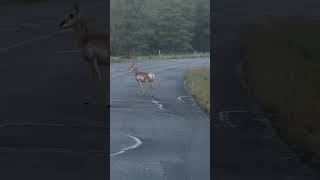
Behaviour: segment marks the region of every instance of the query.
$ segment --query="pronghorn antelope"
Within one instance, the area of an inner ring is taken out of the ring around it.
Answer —
[[[149,85],[150,88],[149,93],[153,98],[154,89],[155,91],[154,81],[155,75],[153,73],[143,72],[139,71],[138,67],[134,61],[132,65],[128,70],[134,73],[136,81],[137,81],[142,92],[142,95],[145,95],[144,89],[142,88],[142,84],[140,83],[145,83]]]
[[[80,15],[79,7],[77,2],[72,9],[68,10],[65,19],[59,24],[60,28],[72,28],[76,36],[78,46],[80,50],[83,60],[90,64],[90,68],[89,69],[91,72],[89,76],[91,81],[95,79],[99,80],[102,86],[103,94],[104,98],[106,94],[106,83],[103,79],[100,70],[99,66],[104,65],[110,65],[109,47],[109,41],[110,37],[108,33],[97,33],[89,33],[86,19]],[[87,97],[83,103],[88,104],[91,98],[92,97]],[[107,101],[108,103],[108,98]]]
[[[90,79],[93,79],[95,76],[98,80],[102,80],[101,73],[99,67],[101,65],[109,65],[110,61],[109,54],[109,41],[110,37],[108,33],[89,33],[88,30],[86,19],[80,15],[79,8],[78,4],[75,4],[73,9],[72,9],[67,12],[67,16],[60,24],[60,28],[72,28],[75,34],[77,39],[78,47],[80,48],[81,54],[84,60],[90,64],[91,74]]]

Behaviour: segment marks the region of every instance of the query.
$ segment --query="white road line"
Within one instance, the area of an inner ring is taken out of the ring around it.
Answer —
[[[130,100],[125,100],[115,99],[111,99],[111,102],[114,102],[112,101],[117,102],[128,102]]]
[[[152,101],[137,100],[130,100],[116,99],[112,99],[111,102],[127,102],[142,103],[156,103]],[[162,103],[171,104],[175,103],[176,102],[170,101],[161,101]]]
[[[120,73],[113,75],[112,74],[112,78],[122,75],[128,74],[132,72],[129,71],[127,72]],[[155,67],[164,66],[166,65],[161,64],[163,65],[158,65],[149,67],[147,68],[152,68],[151,69]],[[182,63],[176,63],[173,65],[179,66],[177,64],[181,65],[180,64]],[[154,72],[160,69],[155,69],[157,70],[152,70],[152,72]],[[142,70],[145,70],[146,68],[142,68]],[[169,64],[171,64],[170,62]],[[168,67],[170,67],[169,65]],[[162,70],[161,68],[160,70]]]
[[[164,111],[163,105],[157,101],[153,100],[152,102],[156,104],[158,107],[160,109]]]
[[[173,68],[181,66],[185,66],[186,64],[181,65],[181,63],[174,63],[173,65],[165,67],[166,68],[163,68],[152,70],[152,72],[156,72],[164,70]],[[122,75],[132,73],[130,72],[125,72],[123,73],[119,73],[112,76],[112,78]],[[194,63],[198,63],[196,62],[194,62],[190,65],[193,65]],[[158,66],[153,66],[155,67],[159,67],[160,65]],[[189,65],[191,64],[187,64]],[[163,66],[162,64],[161,66]],[[143,69],[145,69],[144,67]]]
[[[48,39],[55,35],[70,31],[72,31],[67,29],[68,30],[62,30],[54,32],[49,34],[36,37],[26,40],[21,41],[13,44],[9,46],[4,48],[0,48],[0,53],[3,53],[15,48],[25,45],[30,44],[37,41],[45,39]]]
[[[136,112],[141,111],[146,112],[146,111],[148,112],[157,113],[161,114],[160,113],[162,114],[166,112],[162,111],[155,111],[154,108],[146,108],[148,109],[144,108],[143,109],[139,108],[129,108],[120,107],[116,108],[111,108],[109,109],[114,111],[110,111],[111,113],[118,110],[119,112],[120,110],[123,114],[123,111],[132,111]],[[165,114],[169,114],[171,113],[167,113]]]
[[[129,135],[127,136],[135,140],[135,144],[133,145],[122,149],[118,152],[111,154],[110,153],[110,157],[119,155],[126,152],[126,151],[138,148],[139,146],[143,144],[143,143],[139,138]]]
[[[179,65],[169,66],[167,67],[154,70],[153,72],[156,72],[168,69],[174,68],[182,65],[180,63]]]
[[[196,65],[194,64],[198,65],[197,62],[193,62],[189,64],[183,64],[181,65],[181,63],[178,63],[178,65],[169,66],[167,67],[154,70],[152,71],[155,72],[156,72],[164,70],[173,68],[181,66],[180,67],[182,66],[191,65]]]
[[[188,97],[189,98],[193,98],[190,96],[181,96],[177,97],[177,100],[181,102],[184,102],[183,98]]]
[[[112,99],[111,102],[136,102],[140,103],[138,102],[147,103],[152,103],[152,101],[148,101],[134,100],[126,100],[116,99]]]
[[[155,65],[149,66],[144,66],[142,69],[152,68],[162,66],[168,65],[173,63],[171,61],[170,63],[166,63],[158,65],[153,66]],[[122,71],[128,71],[128,69],[130,65],[128,65],[128,68],[120,68],[112,70],[109,72]]]
[[[146,70],[149,68],[153,68],[163,66],[170,65],[174,64],[172,65],[177,65],[179,64],[181,66],[187,65],[185,64],[181,65],[181,62],[174,61],[168,60],[166,63],[162,64],[158,65],[146,66],[141,69]],[[207,62],[200,62],[200,65],[199,62],[195,62],[191,62],[191,65],[194,65],[196,63],[196,66],[201,66],[208,65]],[[122,71],[128,71],[128,69],[126,68],[119,68],[117,69],[112,70],[109,72]],[[123,72],[125,73],[119,73],[114,75],[116,78],[116,76],[130,73],[131,72]],[[168,69],[170,68],[165,68],[163,69],[158,69],[161,70]],[[172,62],[168,63],[167,62],[171,61]],[[123,66],[125,66],[124,64]],[[128,66],[130,66],[129,64]]]

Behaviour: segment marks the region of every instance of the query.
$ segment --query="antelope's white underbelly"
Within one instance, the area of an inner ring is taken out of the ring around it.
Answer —
[[[146,77],[142,75],[137,75],[136,78],[136,80],[144,82],[146,81]],[[151,73],[148,73],[147,76],[148,80],[154,80],[155,75]]]
[[[153,80],[155,76],[154,74],[150,73],[148,73],[148,77]]]

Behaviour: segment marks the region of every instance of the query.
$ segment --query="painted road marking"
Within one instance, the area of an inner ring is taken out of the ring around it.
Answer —
[[[176,64],[180,64],[182,63],[178,61],[180,60],[164,60],[166,61],[161,60],[164,64],[148,66],[143,67],[143,69],[151,68],[161,66],[169,65],[174,63]],[[117,68],[110,71],[112,72],[119,71],[117,70],[122,71],[122,70],[124,71],[129,69],[123,67],[130,66],[129,63],[125,63],[125,65],[119,66],[122,68]],[[192,66],[194,63],[198,63],[195,65],[198,66],[208,65],[208,62],[199,62],[198,60],[193,62],[192,61]],[[203,61],[206,60],[208,59],[203,59]],[[147,61],[141,61],[144,62],[149,62]]]
[[[163,68],[157,69],[152,70],[152,72],[158,72],[164,70],[173,68],[178,67],[189,65],[193,65],[199,63],[197,62],[193,62],[189,64],[182,64],[181,66],[181,63],[175,63],[169,66]],[[119,73],[112,76],[112,78],[116,78],[115,77],[131,73],[130,71],[127,72]],[[156,65],[158,66],[148,67],[150,68],[162,66],[166,66],[164,65]],[[143,69],[145,69],[144,67]]]
[[[142,69],[152,68],[162,66],[169,65],[173,63],[171,62],[169,63],[165,63],[158,65],[144,66]],[[128,66],[128,68],[117,68],[113,70],[111,70],[111,72],[120,71],[128,71],[128,69],[130,65],[129,64],[125,66]]]
[[[186,102],[182,99],[184,98],[188,98],[192,100],[192,102],[194,102],[191,96],[178,96],[177,98],[178,102],[183,102],[181,103]]]
[[[166,109],[164,109],[162,104],[155,100],[151,101],[156,104],[158,107],[160,109],[164,111]]]
[[[152,101],[148,101],[136,100],[126,100],[116,99],[112,99],[111,102],[130,102],[145,103],[152,103]]]
[[[153,99],[152,101],[148,101],[134,100],[126,100],[116,99],[112,99],[111,102],[127,102],[142,103],[152,103],[156,105],[160,110],[165,111],[164,107],[163,109],[163,104],[160,103],[160,102]],[[136,110],[138,108],[125,108],[128,109]],[[112,109],[120,109],[120,108],[109,108]],[[121,108],[121,110],[122,109],[124,108]]]
[[[127,72],[120,73],[113,75],[112,74],[112,78],[116,78],[115,77],[127,74],[131,73],[133,73],[129,71]],[[168,64],[162,65],[164,64],[161,65],[151,66],[147,68],[153,68],[162,66],[166,66]],[[176,63],[173,65],[179,66],[176,64],[180,64],[181,63]],[[151,71],[154,72],[158,70],[159,69],[156,69],[154,70]],[[142,68],[142,70],[145,70],[145,68]],[[171,67],[169,66],[168,66],[166,67]],[[171,64],[170,62],[169,64]]]
[[[139,146],[143,144],[143,143],[139,138],[129,135],[127,136],[131,138],[135,141],[135,144],[133,145],[122,149],[118,152],[111,154],[110,153],[110,157],[116,156],[124,153],[129,150],[135,149],[139,147]]]

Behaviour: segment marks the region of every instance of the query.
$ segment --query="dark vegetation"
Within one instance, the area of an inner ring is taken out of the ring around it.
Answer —
[[[178,54],[200,52],[209,52],[209,30],[209,21],[210,15],[209,7],[210,0],[160,0],[111,0],[111,56],[123,56],[127,57],[149,55],[158,55],[160,49],[160,54]]]
[[[257,27],[250,39],[246,59],[249,82],[254,94],[265,107],[267,109],[280,115],[277,123],[282,137],[296,150],[310,154],[313,160],[319,159],[320,155],[320,32],[320,21],[294,17],[296,18],[275,18],[270,22]]]

